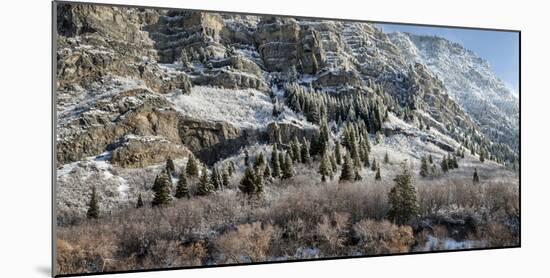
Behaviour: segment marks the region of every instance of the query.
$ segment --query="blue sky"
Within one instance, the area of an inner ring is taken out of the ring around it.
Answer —
[[[386,32],[393,32],[398,31],[407,32],[420,35],[435,35],[461,44],[466,48],[471,50],[484,59],[487,60],[493,70],[501,80],[503,80],[517,95],[519,86],[519,34],[515,32],[494,31],[465,29],[434,27],[417,26],[394,24],[376,24]]]

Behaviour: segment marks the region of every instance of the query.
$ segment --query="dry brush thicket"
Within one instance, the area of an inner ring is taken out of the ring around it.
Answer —
[[[148,205],[138,209],[129,209],[113,215],[103,215],[97,220],[82,220],[73,222],[79,224],[60,227],[57,234],[57,263],[59,273],[93,272],[254,262],[342,256],[370,255],[461,248],[513,246],[519,244],[519,194],[517,182],[488,181],[477,184],[456,179],[435,180],[417,179],[415,183],[420,214],[406,225],[398,225],[387,220],[388,205],[387,196],[393,182],[387,179],[381,181],[367,180],[351,183],[321,182],[306,173],[288,180],[269,182],[260,198],[249,198],[234,190],[226,190],[203,197],[184,198],[162,208],[152,208]]]

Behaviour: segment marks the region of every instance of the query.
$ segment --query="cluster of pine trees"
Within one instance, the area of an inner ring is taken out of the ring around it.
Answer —
[[[240,182],[239,189],[244,193],[250,196],[259,194],[263,192],[264,185],[266,181],[270,181],[276,179],[287,179],[291,178],[295,175],[294,164],[299,163],[309,164],[311,161],[311,143],[305,137],[300,140],[295,136],[286,150],[281,149],[277,143],[273,144],[271,156],[269,164],[263,152],[258,155],[251,166],[248,150],[245,150],[245,172]]]
[[[367,126],[362,122],[348,122],[344,129],[343,128],[342,142],[347,151],[347,153],[344,160],[340,177],[340,181],[361,180],[360,172],[363,167],[369,167],[372,171],[376,172],[375,176],[375,180],[381,180],[380,166],[374,157],[370,160],[369,156],[371,150],[371,146],[369,140],[369,134],[367,130]],[[384,163],[388,164],[390,162],[388,154],[386,152],[384,159]],[[339,149],[339,144],[336,144],[336,148]]]
[[[190,155],[186,166],[177,171],[173,159],[167,158],[166,165],[156,177],[152,187],[153,197],[151,204],[153,207],[167,205],[171,203],[173,199],[190,198],[189,183],[191,180],[197,184],[196,196],[204,196],[230,186],[230,179],[235,171],[235,166],[233,162],[227,164],[220,168],[214,167],[210,172],[199,160]],[[92,193],[88,207],[87,218],[91,219],[95,219],[99,217],[99,208],[97,194],[94,187]],[[136,203],[136,208],[140,208],[144,206],[142,194],[140,191]],[[177,176],[178,180],[175,189],[173,187],[173,178]]]
[[[446,172],[450,170],[458,168],[458,160],[456,155],[454,155],[448,154],[442,158],[442,160],[440,164],[441,170],[444,172]]]
[[[489,140],[482,134],[477,133],[471,128],[466,135],[459,140],[464,147],[469,150],[471,155],[479,155],[480,162],[484,162],[486,158],[487,159],[491,160],[504,165],[512,167],[513,165],[517,163],[519,159],[517,153],[513,150],[507,145],[502,143],[493,143]]]
[[[154,193],[152,203],[153,206],[167,205],[173,200],[172,196],[178,199],[191,197],[189,189],[189,181],[197,182],[196,196],[204,196],[229,186],[230,179],[235,170],[234,164],[230,163],[220,168],[214,166],[210,172],[206,166],[201,165],[200,161],[192,156],[190,156],[185,167],[178,171],[176,171],[173,161],[169,158],[166,163],[166,167],[156,176],[152,189]],[[173,182],[172,178],[176,176],[179,178],[174,192],[173,193]],[[143,206],[140,193],[137,207]]]
[[[365,122],[368,132],[374,133],[381,130],[383,121],[387,118],[388,111],[383,103],[382,99],[375,94],[358,93],[348,94],[332,94],[298,85],[297,83],[288,83],[284,88],[287,106],[297,113],[303,113],[308,121],[320,125],[323,118],[330,122],[334,121],[340,124],[344,122]]]
[[[428,157],[424,156],[421,158],[421,162],[420,171],[419,173],[421,177],[427,177],[431,174],[435,173],[435,168],[436,168],[434,164],[433,158],[431,154],[429,154]],[[431,168],[431,173],[430,171]]]

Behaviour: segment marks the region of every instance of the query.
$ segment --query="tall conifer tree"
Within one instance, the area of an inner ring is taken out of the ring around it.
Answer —
[[[96,189],[94,186],[92,189],[92,192],[89,203],[88,202],[87,218],[90,219],[95,219],[99,218],[99,206],[97,196]]]
[[[171,195],[172,185],[171,179],[167,170],[165,169],[157,176],[156,183],[153,187],[154,187],[154,195],[152,203],[153,206],[157,206],[168,205],[172,199]]]
[[[175,197],[179,199],[180,199],[184,197],[190,198],[189,192],[186,175],[184,171],[181,171],[177,185],[176,190]]]
[[[418,215],[419,208],[416,197],[416,190],[412,183],[412,177],[407,168],[403,165],[402,173],[397,175],[394,180],[394,186],[388,194],[388,198],[390,207],[388,214],[389,219],[399,224],[404,224],[413,218]]]

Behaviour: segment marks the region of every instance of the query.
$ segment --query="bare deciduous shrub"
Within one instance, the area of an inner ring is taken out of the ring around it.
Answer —
[[[484,188],[484,193],[483,191],[485,197],[484,206],[488,208],[491,213],[493,213],[499,210],[503,210],[508,213],[513,213],[519,211],[519,188],[511,186],[501,183],[488,183]]]
[[[483,227],[479,237],[487,241],[488,247],[501,247],[519,245],[519,239],[516,235],[515,237],[508,228],[502,224],[497,222],[490,222],[484,227]]]
[[[353,229],[356,235],[359,239],[359,245],[363,247],[364,253],[369,255],[376,254],[383,254],[408,252],[415,241],[413,231],[410,226],[398,226],[386,220],[382,221],[378,221],[369,219],[364,219],[354,225]]]
[[[58,268],[58,272],[63,273],[100,272],[114,270],[116,269],[116,263],[113,259],[115,248],[113,240],[108,237],[103,237],[98,239],[82,237],[76,244],[71,244],[67,241],[58,239],[56,242],[57,246],[57,254],[56,263]]]
[[[303,220],[299,219],[290,220],[284,224],[284,227],[278,227],[277,234],[274,238],[270,247],[269,252],[270,256],[277,257],[292,257],[296,254],[297,250],[305,246],[309,246],[314,236],[314,232],[306,226],[306,224]]]
[[[327,215],[323,215],[321,221],[317,224],[316,233],[319,240],[319,244],[321,245],[322,249],[326,250],[326,254],[329,256],[334,256],[342,254],[342,250],[345,246],[344,244],[348,237],[349,227],[349,219],[350,217],[348,213],[339,213],[335,212],[329,218]]]
[[[208,255],[208,251],[203,241],[194,242],[180,247],[180,254],[178,266],[200,266],[207,255]]]
[[[65,273],[152,268],[168,266],[191,266],[206,263],[228,263],[258,261],[276,258],[310,258],[357,254],[358,249],[365,254],[383,254],[409,251],[414,242],[414,234],[409,226],[397,226],[384,220],[388,210],[387,193],[392,184],[390,179],[374,183],[365,178],[362,182],[339,184],[334,181],[320,183],[314,178],[315,170],[283,181],[277,180],[266,185],[263,196],[252,203],[243,198],[236,190],[226,190],[204,197],[176,200],[171,205],[161,209],[151,208],[147,196],[145,207],[138,209],[130,208],[111,215],[103,213],[97,221],[66,217],[65,225],[58,229],[58,257],[59,273]],[[422,250],[432,242],[446,244],[450,242],[449,237],[457,241],[451,242],[460,248],[466,244],[486,244],[492,246],[517,245],[519,230],[519,192],[516,183],[501,181],[484,181],[475,185],[451,179],[445,181],[427,179],[417,183],[418,202],[421,208],[421,216],[418,222],[429,223],[429,230],[419,226],[421,231],[416,236],[418,250]],[[436,247],[445,249],[447,245]]]
[[[236,227],[237,230],[229,231],[217,237],[214,242],[214,246],[219,253],[219,258],[222,263],[239,263],[265,261],[267,257],[267,252],[274,235],[275,235],[275,229],[272,225],[266,224],[263,225],[259,222],[255,222],[251,224],[243,224]]]
[[[432,228],[433,232],[433,236],[434,236],[438,238],[446,238],[448,235],[448,231],[446,227],[442,225],[436,225]]]

